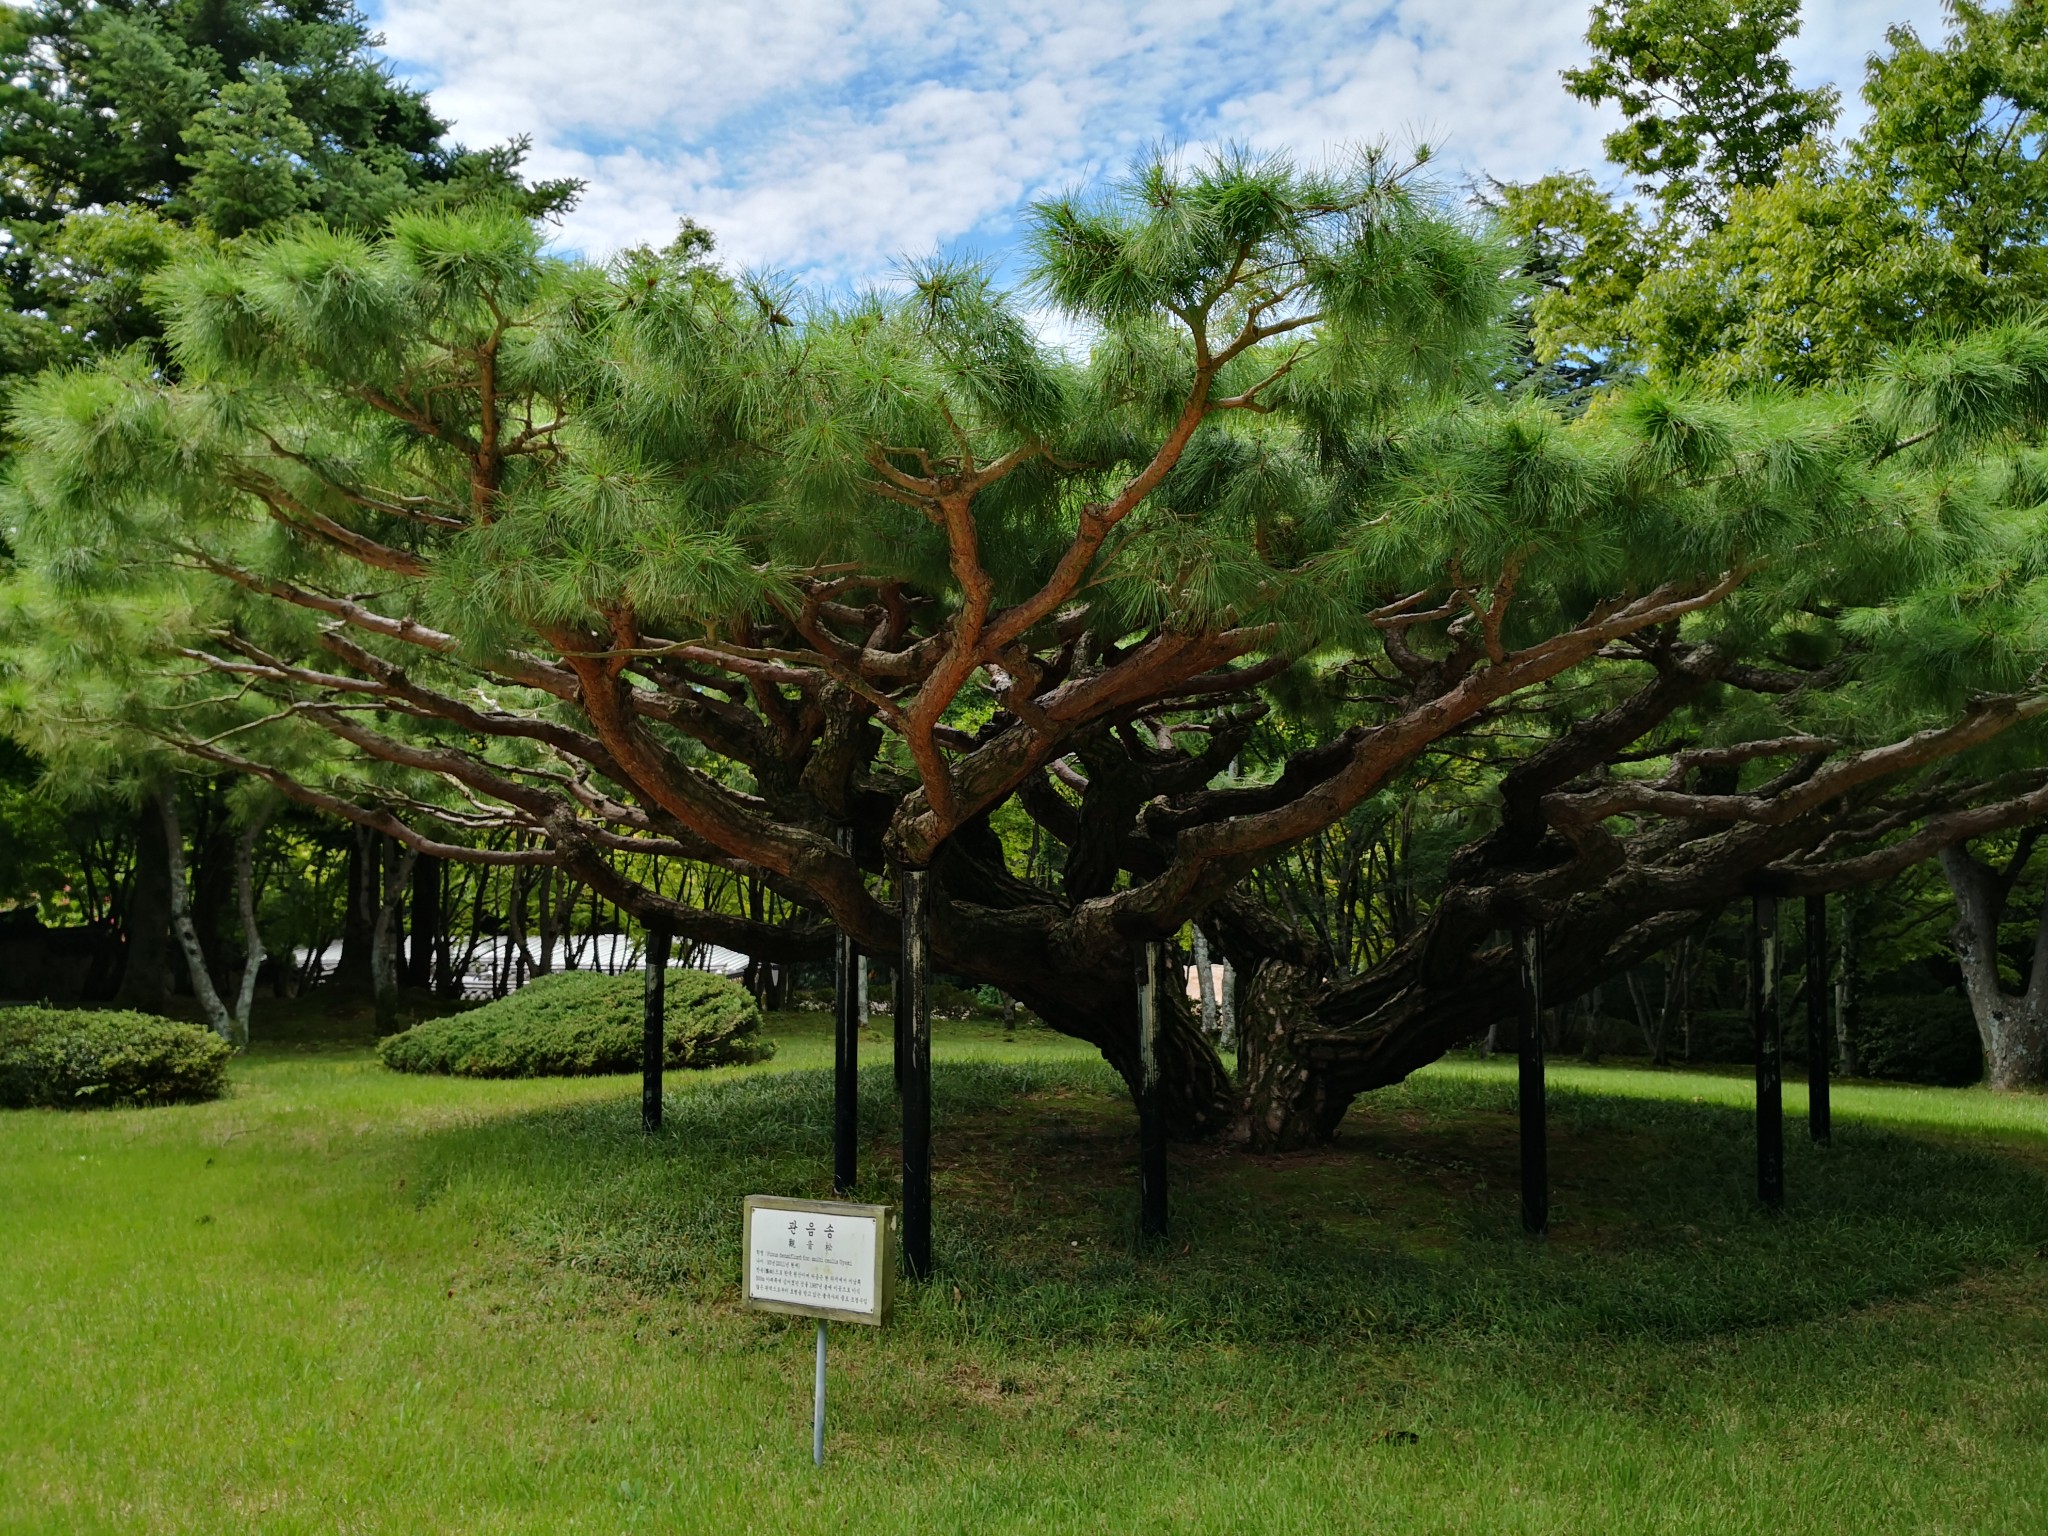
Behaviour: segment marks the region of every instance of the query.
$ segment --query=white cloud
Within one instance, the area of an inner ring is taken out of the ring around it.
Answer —
[[[685,214],[714,228],[728,257],[852,284],[886,274],[897,256],[962,244],[1000,250],[1024,201],[1062,184],[1119,170],[1148,143],[1235,140],[1314,155],[1364,140],[1431,141],[1453,174],[1517,177],[1598,165],[1606,120],[1565,95],[1556,72],[1583,58],[1584,6],[1511,0],[991,0],[959,5],[933,0],[579,0],[383,0],[373,12],[402,71],[432,88],[435,105],[472,144],[530,132],[536,174],[582,176],[590,187],[565,229],[565,242],[594,254],[666,237]],[[1792,53],[1806,80],[1833,79],[1850,102],[1889,21],[1912,20],[1929,37],[1940,34],[1940,0],[1842,0],[1812,6]]]

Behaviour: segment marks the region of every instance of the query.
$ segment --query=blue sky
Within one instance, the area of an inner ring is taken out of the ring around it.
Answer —
[[[725,258],[840,286],[888,276],[901,256],[950,249],[1001,256],[1013,245],[1020,212],[1034,196],[1117,173],[1150,144],[1239,142],[1291,150],[1305,159],[1371,139],[1436,145],[1445,176],[1530,177],[1555,168],[1601,168],[1599,140],[1613,122],[1564,95],[1556,72],[1583,59],[1584,3],[1519,0],[1043,0],[1039,3],[831,0],[375,0],[369,8],[401,73],[431,89],[436,106],[471,144],[530,133],[536,174],[582,176],[590,189],[564,228],[563,244],[598,257],[629,243],[664,241],[684,214],[715,229]],[[1940,0],[1812,2],[1792,55],[1804,81],[1835,80],[1852,103],[1865,58],[1897,20],[1940,34]]]

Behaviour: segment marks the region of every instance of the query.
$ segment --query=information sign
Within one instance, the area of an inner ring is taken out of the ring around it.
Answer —
[[[745,1268],[743,1291],[747,1305],[758,1310],[879,1326],[886,1322],[893,1302],[893,1213],[889,1206],[757,1196],[747,1197],[744,1204]]]

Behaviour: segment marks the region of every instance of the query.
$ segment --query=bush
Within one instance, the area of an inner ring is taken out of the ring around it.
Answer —
[[[224,1089],[226,1067],[234,1053],[231,1045],[205,1028],[132,1011],[83,1011],[35,1007],[0,1010],[0,1107],[80,1107],[201,1101],[218,1097]]]
[[[1981,1043],[1968,1001],[1950,992],[1940,994],[1877,996],[1863,999],[1856,1020],[1856,1044],[1862,1070],[1869,1077],[1947,1086],[1967,1086],[1980,1081],[1983,1069]]]
[[[1696,1009],[1693,1017],[1689,1061],[1751,1065],[1755,1059],[1754,1027],[1745,1008],[1715,1009]],[[1668,1042],[1672,1058],[1679,1059],[1683,1056],[1686,1042],[1678,1021],[1674,1018]],[[1788,1039],[1785,1053],[1790,1057],[1792,1049]]]
[[[386,1066],[402,1071],[481,1077],[586,1076],[637,1070],[640,1064],[644,1001],[644,975],[573,971],[540,978],[511,996],[466,1013],[423,1023],[380,1042],[379,1053]],[[672,968],[666,978],[666,1067],[697,1068],[762,1060],[773,1053],[773,1044],[758,1037],[761,1014],[755,1001],[737,982],[706,972]]]

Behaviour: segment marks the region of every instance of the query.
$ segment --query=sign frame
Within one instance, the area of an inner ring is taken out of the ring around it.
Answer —
[[[743,1303],[749,1310],[877,1327],[886,1326],[893,1310],[895,1286],[895,1253],[899,1235],[895,1210],[892,1206],[839,1201],[827,1201],[751,1194],[743,1200],[743,1228],[741,1288]],[[873,1286],[877,1307],[873,1313],[757,1297],[752,1294],[752,1234],[756,1210],[869,1219],[876,1222]]]

